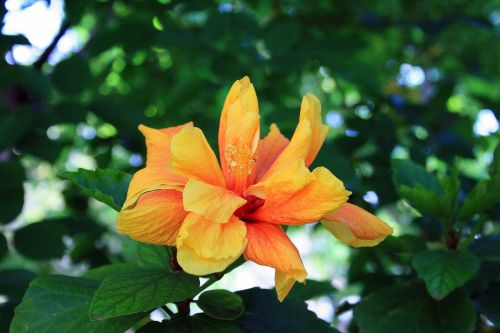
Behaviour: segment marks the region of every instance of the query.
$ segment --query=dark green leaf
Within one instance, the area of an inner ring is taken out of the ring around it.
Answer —
[[[296,22],[298,21],[291,19],[286,19],[282,20],[276,21],[269,27],[268,27],[264,34],[264,42],[268,50],[273,54],[281,54],[287,52],[300,37],[301,33],[301,25]],[[286,34],[287,38],[283,38]]]
[[[393,236],[389,236],[377,247],[383,249],[387,252],[395,253],[400,254],[408,254],[412,256],[416,253],[420,252],[427,248],[424,240],[418,236],[412,235],[402,235],[397,237]]]
[[[9,49],[14,45],[17,44],[26,45],[30,45],[30,44],[27,38],[23,35],[3,35],[3,33],[0,37],[0,51],[3,53]]]
[[[443,207],[437,194],[432,191],[426,189],[419,184],[414,187],[410,187],[403,185],[398,189],[401,195],[409,204],[423,214],[435,217],[440,217],[443,213]]]
[[[190,318],[191,332],[194,333],[244,333],[234,322],[223,321],[215,319],[203,314],[197,314]]]
[[[491,208],[500,202],[500,175],[495,175],[494,177],[488,180],[480,181],[472,190],[468,195],[459,211],[459,219],[466,220],[477,214]]]
[[[67,229],[60,223],[56,221],[46,221],[42,222],[34,223],[16,231],[14,235],[14,240],[15,248],[24,256],[34,259],[42,260],[61,257],[64,253],[65,247],[62,239],[64,235],[68,233]]]
[[[87,1],[83,0],[73,0],[67,2],[69,3],[65,3],[65,12],[67,16],[67,18],[70,23],[77,24],[80,20],[81,17],[84,13],[85,7],[89,4]]]
[[[490,174],[492,177],[498,175],[500,175],[500,143],[498,143],[494,151],[493,160],[490,166]]]
[[[128,272],[124,272],[120,275],[112,275],[104,279],[102,283],[97,290],[90,306],[90,314],[92,319],[97,320],[139,312],[147,311],[168,303],[180,301],[194,296],[199,288],[199,281],[197,277],[181,272],[172,272],[161,269],[135,269]]]
[[[177,317],[174,317],[173,319],[166,321],[158,322],[152,321],[148,323],[139,329],[136,333],[156,333],[160,332],[165,333],[192,333],[192,331],[189,319]]]
[[[80,169],[76,172],[64,172],[61,176],[61,178],[69,180],[77,185],[82,189],[84,193],[104,203],[118,211],[120,210],[125,200],[129,183],[132,177],[128,174],[117,170],[107,169],[97,169],[94,171]]]
[[[496,261],[500,261],[500,236],[485,236],[478,239],[474,240],[474,242],[470,245],[469,250],[478,258],[482,260]]]
[[[35,135],[26,136],[19,145],[19,149],[21,149],[24,153],[32,155],[49,162],[54,163],[59,156],[63,148],[63,144],[58,141],[53,141],[48,138],[46,133],[42,133]]]
[[[100,333],[122,333],[143,318],[146,314],[139,314],[98,321],[91,321],[89,317],[89,305],[100,282],[94,280],[56,275],[49,275],[36,278],[30,285],[20,306],[16,308],[15,315],[11,327],[11,333],[52,333],[56,332],[61,333],[87,332]]]
[[[1,81],[0,86],[8,82],[10,83],[10,89],[14,89],[16,91],[13,97],[14,103],[16,107],[22,106],[26,106],[26,101],[50,101],[52,94],[52,88],[47,76],[36,70],[30,66],[9,66],[9,68],[3,67],[0,75]]]
[[[158,268],[162,268],[170,270],[171,253],[169,247],[156,245],[137,242],[137,253],[140,265],[144,267]]]
[[[452,167],[450,175],[446,176],[441,179],[441,186],[443,190],[443,195],[439,201],[442,205],[442,211],[444,212],[444,216],[449,218],[450,220],[454,218],[455,213],[460,190],[460,180],[458,176],[458,171],[456,167]]]
[[[219,320],[212,318],[204,314],[197,314],[188,318],[178,317],[174,317],[172,320],[160,322],[150,322],[139,330],[138,333],[156,333],[160,332],[165,333],[242,333],[242,330],[232,322]]]
[[[93,112],[103,120],[115,126],[118,130],[120,132],[126,133],[130,135],[138,135],[137,125],[145,121],[144,113],[142,109],[134,105],[130,102],[123,98],[118,98],[110,96],[95,98],[88,106],[89,110]]]
[[[0,294],[7,295],[10,301],[14,301],[16,304],[20,302],[31,280],[35,278],[35,274],[33,272],[22,269],[13,269],[7,270],[0,271]]]
[[[243,302],[240,296],[227,290],[209,290],[202,293],[197,301],[198,306],[209,316],[221,320],[233,320],[239,318],[243,314],[244,310]]]
[[[459,289],[441,301],[436,301],[429,297],[421,284],[407,284],[409,285],[387,287],[371,294],[355,307],[354,314],[355,319],[359,325],[361,333],[382,333],[393,332],[418,333],[424,332],[429,333],[471,333],[475,326],[476,315],[472,305],[463,291]]]
[[[338,332],[327,323],[320,319],[318,319],[314,313],[308,310],[306,305],[303,301],[285,299],[281,304],[277,299],[275,291],[253,288],[237,292],[242,297],[245,308],[245,312],[241,318],[235,320],[245,333],[268,332],[302,332],[329,333]]]
[[[59,63],[52,74],[52,80],[54,84],[61,93],[69,95],[76,95],[81,93],[88,85],[91,79],[90,71],[88,66],[88,62],[76,55],[75,55]]]
[[[1,232],[0,235],[0,261],[5,257],[8,251],[7,241],[5,237]]]
[[[0,137],[0,152],[10,147],[14,146],[29,128],[33,118],[33,114],[24,108],[14,113],[3,112],[5,111],[0,110],[0,133],[3,133]]]
[[[434,175],[427,172],[425,168],[409,160],[396,160],[398,159],[392,161],[393,175],[393,181],[395,185],[396,189],[400,189],[401,186],[405,185],[409,187],[415,187],[416,185],[420,185],[425,188],[437,194],[442,194],[441,186],[438,178]]]
[[[112,264],[106,265],[91,269],[83,274],[83,278],[84,277],[88,279],[99,280],[104,280],[104,279],[112,276],[126,274],[132,271],[142,269],[135,264],[127,263],[118,263],[116,264]]]
[[[56,123],[66,123],[70,122],[72,123],[76,123],[84,121],[87,114],[86,110],[82,104],[74,102],[68,101],[64,101],[60,103],[53,106],[52,109],[54,121]]]
[[[485,290],[479,298],[477,302],[478,303],[479,311],[483,314],[498,328],[500,328],[500,291],[496,290]]]
[[[2,176],[2,182],[0,182],[0,196],[3,200],[0,200],[0,223],[8,223],[15,219],[22,211],[24,199],[24,194],[23,183],[25,180],[25,172],[23,167],[19,161],[12,160],[10,161],[0,163],[0,173]]]
[[[468,252],[458,251],[452,251],[437,250],[433,251],[427,251],[419,253],[414,259],[412,263],[418,274],[425,282],[430,295],[434,298],[438,300],[442,299],[455,289],[463,285],[472,278],[479,268],[479,261],[475,256]]]
[[[0,304],[0,331],[4,332],[8,332],[11,321],[14,315],[14,308],[20,303],[29,283],[36,275],[32,272],[20,269],[13,269],[11,270],[0,271],[0,294],[7,296],[7,301]]]
[[[303,301],[333,293],[336,290],[329,281],[306,280],[305,284],[300,283],[296,283],[293,287],[289,294],[287,295],[287,299],[294,300],[299,300]]]

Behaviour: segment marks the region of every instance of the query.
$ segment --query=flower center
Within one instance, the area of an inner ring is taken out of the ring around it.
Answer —
[[[249,175],[253,173],[255,166],[256,160],[252,151],[247,145],[240,145],[236,146],[231,144],[228,144],[225,149],[225,155],[227,163],[229,173],[236,175]]]
[[[253,221],[248,217],[259,208],[263,206],[266,200],[253,195],[248,195],[245,199],[248,201],[241,207],[236,210],[234,214],[236,216],[241,220],[248,223]]]

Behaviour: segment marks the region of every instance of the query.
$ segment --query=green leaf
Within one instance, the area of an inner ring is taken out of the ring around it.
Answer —
[[[471,333],[475,326],[476,315],[473,307],[463,290],[457,290],[442,301],[436,301],[429,297],[422,285],[418,284],[408,284],[400,286],[391,286],[377,291],[364,298],[362,302],[355,307],[354,314],[355,319],[359,325],[361,333],[381,333],[394,332],[417,333]]]
[[[156,333],[160,332],[165,333],[241,333],[243,332],[234,322],[218,320],[200,313],[193,316],[186,318],[178,316],[168,321],[158,322],[150,322],[137,331],[137,333]]]
[[[120,210],[125,200],[129,183],[131,179],[131,175],[117,170],[107,169],[97,169],[94,171],[80,169],[76,172],[64,172],[60,177],[64,179],[69,180],[80,187],[84,193],[104,203],[118,211]]]
[[[1,35],[0,38],[0,52],[4,53],[11,49],[13,45],[18,44],[26,45],[30,45],[30,44],[27,38],[23,35]],[[2,19],[2,15],[0,15],[0,19]],[[3,11],[3,7],[0,11],[1,12]]]
[[[470,245],[469,250],[478,258],[482,260],[495,261],[500,261],[500,236],[483,236],[478,239],[474,240],[474,242]]]
[[[490,166],[490,174],[492,177],[498,175],[500,175],[500,142],[499,142],[496,147],[494,151],[493,158],[493,160]]]
[[[500,290],[485,290],[479,298],[477,302],[479,310],[483,314],[498,328],[500,328]]]
[[[243,314],[244,310],[243,302],[240,296],[229,291],[220,289],[218,290],[209,290],[201,294],[197,302],[198,306],[209,316],[221,320],[233,320],[239,318]]]
[[[281,304],[278,300],[274,290],[266,290],[257,288],[253,288],[237,292],[242,298],[245,306],[245,314],[236,320],[239,327],[246,333],[265,332],[304,332],[327,333],[338,332],[324,321],[317,318],[315,314],[307,309],[305,302],[286,298]]]
[[[52,112],[50,117],[54,118],[54,123],[73,123],[84,122],[87,114],[87,111],[84,106],[80,103],[69,101],[63,101],[59,103],[54,105],[53,105],[51,109]]]
[[[300,283],[296,283],[293,287],[289,294],[287,295],[287,299],[294,300],[299,300],[303,301],[322,296],[330,294],[336,291],[336,290],[329,281],[306,280],[306,284]]]
[[[463,285],[475,275],[480,265],[479,260],[472,254],[468,252],[458,251],[452,251],[436,250],[422,252],[416,255],[412,263],[413,266],[419,275],[425,282],[429,293],[433,298],[438,300],[442,299],[455,289]]]
[[[427,215],[437,217],[441,216],[443,212],[443,208],[439,198],[437,194],[432,191],[426,189],[419,184],[414,187],[409,187],[404,185],[399,188],[401,195],[409,204],[417,210],[424,215]]]
[[[488,180],[481,181],[473,188],[464,201],[462,206],[459,211],[459,218],[463,220],[469,219],[476,214],[484,211],[493,207],[500,202],[500,175],[495,175],[494,177]]]
[[[0,133],[3,133],[0,137],[0,151],[4,151],[6,149],[11,147],[18,142],[23,135],[29,128],[32,122],[33,116],[34,115],[25,108],[24,108],[15,113],[11,113],[0,109]]]
[[[56,275],[40,276],[32,281],[21,303],[16,309],[10,332],[15,333],[51,333],[55,332],[62,333],[87,332],[100,333],[122,333],[143,318],[146,314],[139,314],[92,322],[89,317],[89,305],[100,282],[81,278]]]
[[[388,236],[378,247],[388,254],[409,255],[413,257],[415,253],[421,252],[427,248],[424,240],[420,236],[410,235],[402,235],[397,237],[393,236]]]
[[[301,26],[296,20],[290,19],[275,20],[265,31],[263,40],[267,48],[273,55],[286,53],[300,37],[301,33]],[[283,38],[286,34],[287,38]]]
[[[203,314],[197,314],[190,318],[191,332],[194,333],[244,333],[241,329],[232,322],[218,320]]]
[[[118,263],[116,264],[112,264],[106,265],[91,269],[83,274],[83,278],[84,277],[88,279],[99,280],[103,280],[111,276],[126,274],[131,271],[136,270],[141,270],[136,264],[126,263]]]
[[[419,185],[437,194],[442,194],[441,186],[438,178],[434,175],[427,172],[425,168],[409,160],[400,160],[396,159],[392,161],[393,175],[393,181],[395,188],[399,190],[401,186],[405,185],[411,188]]]
[[[69,22],[73,24],[78,24],[82,16],[85,12],[85,8],[89,5],[88,1],[82,0],[72,0],[74,1],[69,1],[65,6],[65,13]]]
[[[21,302],[23,296],[30,281],[35,278],[35,274],[30,271],[22,269],[12,269],[10,270],[6,270],[0,271],[0,294],[8,296],[9,301],[14,301],[16,304]]]
[[[19,108],[27,105],[26,101],[50,101],[52,94],[52,86],[46,75],[31,66],[3,66],[0,75],[0,86],[6,87],[4,86],[7,85],[7,90],[11,95],[9,99],[15,102],[10,104],[8,100],[6,104],[8,106]],[[27,110],[33,111],[33,109],[27,106]]]
[[[10,270],[0,271],[0,294],[6,296],[7,300],[0,305],[0,332],[8,332],[11,321],[14,315],[14,308],[20,303],[28,285],[35,276],[34,273],[26,270],[18,269],[14,269]]]
[[[120,133],[125,133],[134,135],[138,135],[137,126],[141,123],[147,122],[147,119],[144,115],[144,111],[139,107],[135,106],[132,102],[128,101],[124,97],[106,96],[102,96],[95,99],[88,104],[88,109],[96,114],[100,118],[116,127]]]
[[[8,251],[7,241],[5,237],[1,232],[0,234],[0,261],[5,257],[8,252]]]
[[[64,60],[57,64],[53,73],[52,74],[52,81],[59,91],[67,95],[78,95],[87,87],[92,78],[89,67],[88,62],[76,55],[74,55],[68,59]]]
[[[456,167],[452,167],[450,175],[446,176],[441,179],[441,186],[443,190],[443,195],[441,198],[440,202],[442,202],[442,209],[445,216],[451,219],[454,218],[455,213],[457,205],[458,198],[460,190],[460,180],[458,176],[458,171]]]
[[[162,268],[170,270],[171,253],[169,247],[137,242],[137,253],[140,265],[144,267]]]
[[[44,221],[31,224],[16,231],[14,235],[14,241],[15,247],[19,253],[26,257],[39,260],[43,260],[61,257],[64,254],[65,246],[63,242],[63,236],[69,233],[62,223],[55,221]]]
[[[16,160],[9,161],[0,163],[0,175],[2,175],[2,180],[0,183],[0,196],[3,200],[0,200],[0,223],[9,223],[17,217],[22,211],[24,200],[24,192],[23,183],[25,180],[25,172],[23,167],[20,162]]]
[[[195,295],[199,287],[199,278],[182,272],[172,272],[162,269],[135,269],[128,272],[124,272],[120,275],[112,275],[104,279],[102,283],[97,290],[90,306],[90,315],[93,320],[97,320],[139,312],[151,310],[167,303],[180,301],[191,297]]]

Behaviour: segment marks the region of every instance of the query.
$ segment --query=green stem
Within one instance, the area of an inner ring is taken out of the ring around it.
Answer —
[[[199,287],[198,292],[198,293],[204,290],[216,282],[220,280],[223,276],[223,274],[221,273],[215,273],[203,284]]]
[[[175,314],[172,310],[171,310],[165,305],[164,305],[160,308],[164,311],[172,318]]]
[[[190,302],[193,300],[190,298],[183,300],[175,303],[177,307],[178,311],[179,314],[186,317],[189,317],[190,313]],[[177,271],[183,271],[182,267],[179,264],[177,260],[177,250],[174,246],[174,248],[172,248],[172,256],[170,264],[172,271],[176,272]]]
[[[192,301],[191,297],[187,299],[183,300],[175,303],[178,309],[178,313],[184,316],[188,317],[190,314],[190,304]],[[215,273],[201,286],[199,288],[197,292],[198,293],[204,290],[214,283],[222,278],[224,274],[222,273]],[[179,264],[177,260],[177,250],[174,246],[171,251],[172,251],[172,256],[170,264],[172,271],[183,271],[182,267]]]

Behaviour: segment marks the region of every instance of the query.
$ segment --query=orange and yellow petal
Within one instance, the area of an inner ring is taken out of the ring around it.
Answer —
[[[177,239],[177,259],[181,267],[188,273],[198,275],[204,275],[222,271],[239,258],[245,248],[247,242],[246,237],[247,232],[245,223],[234,217],[227,223],[222,224],[207,220],[201,216],[194,213],[189,213],[183,223]]]
[[[134,174],[128,188],[126,201],[123,206],[123,209],[133,206],[142,195],[151,191],[171,189],[181,190],[188,179],[183,176],[174,174],[165,169],[147,167],[140,170]]]
[[[188,123],[178,126],[160,129],[154,129],[143,125],[139,125],[139,129],[145,137],[147,149],[147,154],[146,167],[135,173],[128,188],[127,197],[125,202],[123,208],[129,207],[135,204],[142,194],[152,191],[162,189],[176,189],[181,190],[184,185],[187,181],[187,178],[181,175],[172,173],[168,169],[168,163],[171,151],[170,146],[172,137],[186,127],[192,127],[192,123]]]
[[[259,113],[258,104],[256,93],[254,88],[248,77],[244,78],[235,82],[231,88],[226,98],[221,115],[219,131],[219,148],[222,170],[227,184],[227,188],[233,190],[239,194],[251,183],[255,177],[255,157],[260,137]]]
[[[247,260],[251,260],[261,265],[272,267],[276,270],[275,282],[279,300],[283,301],[295,282],[295,281],[304,282],[307,274],[297,249],[283,230],[281,226],[267,223],[247,223],[247,235],[248,243],[243,255]]]
[[[193,127],[184,127],[180,132],[172,137],[171,144],[171,152],[169,168],[172,172],[185,177],[195,179],[210,184],[221,187],[225,187],[224,179],[216,157],[213,151],[209,145],[203,133],[199,128]]]
[[[312,135],[311,140],[311,144],[307,155],[305,158],[305,162],[306,166],[311,165],[317,155],[323,144],[325,139],[328,132],[329,126],[322,124],[321,108],[321,104],[317,97],[310,93],[309,93],[303,98],[302,102],[299,122],[302,120],[308,120],[310,123]]]
[[[379,218],[365,210],[355,205],[349,203],[345,203],[337,210],[324,216],[321,222],[334,236],[346,244],[356,247],[370,247],[375,246],[385,239],[387,236],[392,234],[393,230],[391,227]]]
[[[338,208],[347,201],[350,192],[345,189],[343,183],[325,168],[319,167],[310,172],[302,160],[294,162],[264,181],[249,187],[246,193],[265,199],[264,205],[247,217],[251,220],[288,225],[296,225],[314,222],[320,220],[325,214]]]
[[[289,293],[290,291],[293,287],[296,281],[297,282],[301,282],[305,283],[305,274],[303,280],[298,280],[296,276],[290,275],[284,272],[277,270],[275,270],[275,287],[279,301],[282,302]]]
[[[270,125],[270,130],[267,136],[261,140],[259,144],[258,151],[257,159],[255,169],[255,181],[259,181],[271,166],[281,153],[285,149],[289,143],[289,141],[286,137],[282,135],[278,127],[274,124]]]
[[[219,187],[204,183],[194,179],[190,179],[183,190],[183,197],[184,209],[202,216],[206,219],[218,223],[227,223],[235,211],[246,203],[246,200],[237,195],[232,191]]]
[[[168,160],[170,156],[170,150],[171,138],[185,127],[193,127],[192,121],[183,125],[160,129],[156,129],[141,125],[139,127],[140,132],[144,135],[146,141],[147,151],[147,156],[146,163],[147,167],[155,168],[159,170],[166,171],[168,166]]]
[[[116,222],[119,231],[128,235],[133,239],[141,242],[162,245],[175,245],[179,229],[188,213],[183,209],[182,198],[182,193],[175,190],[160,190],[146,193],[140,197],[135,206],[124,209],[119,213]]]
[[[289,143],[262,178],[264,180],[270,177],[275,173],[286,167],[297,160],[304,160],[306,165],[309,166],[317,155],[326,137],[328,131],[328,127],[322,123],[321,114],[321,105],[318,99],[313,94],[309,93],[303,97],[298,125]]]

